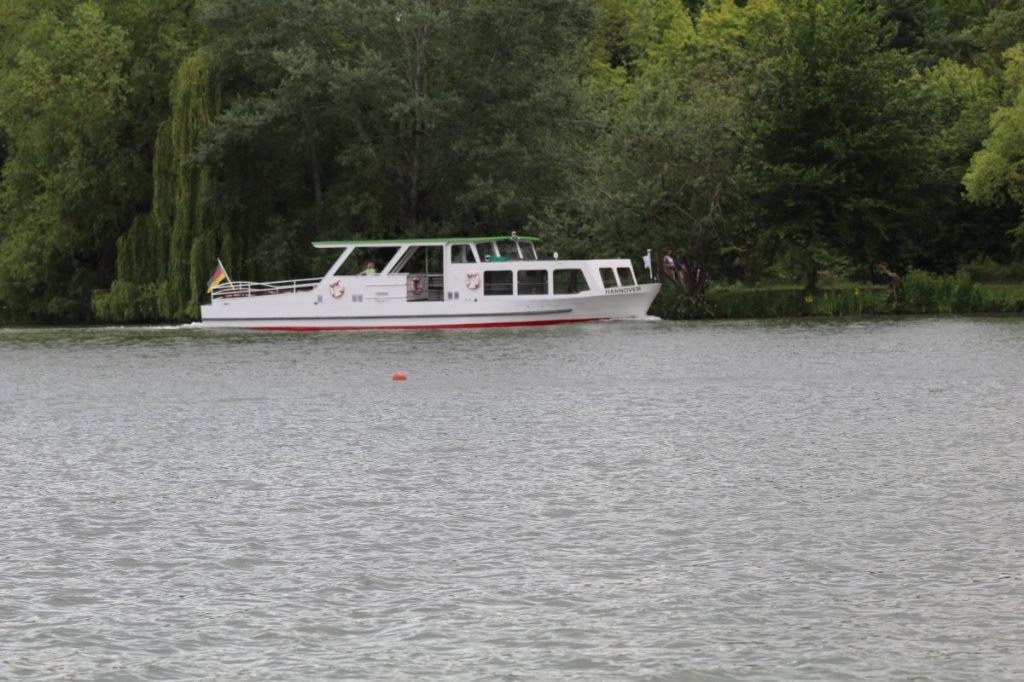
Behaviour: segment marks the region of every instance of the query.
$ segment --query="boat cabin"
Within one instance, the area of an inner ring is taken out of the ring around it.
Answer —
[[[341,251],[323,277],[277,282],[226,282],[214,288],[211,299],[231,298],[316,291],[318,301],[329,297],[357,303],[367,301],[400,302],[484,300],[493,297],[544,297],[594,293],[630,293],[639,285],[629,259],[583,260],[559,260],[557,255],[539,256],[536,247],[537,237],[517,236],[514,232],[507,236],[493,237],[408,240],[324,241],[312,243],[317,248]]]
[[[449,301],[482,296],[542,296],[576,294],[602,289],[615,289],[638,286],[630,261],[623,259],[600,261],[559,261],[556,256],[539,257],[536,247],[537,238],[513,234],[509,236],[456,239],[390,240],[353,242],[314,242],[315,248],[343,250],[324,278],[338,288],[350,289],[353,302],[366,300]]]

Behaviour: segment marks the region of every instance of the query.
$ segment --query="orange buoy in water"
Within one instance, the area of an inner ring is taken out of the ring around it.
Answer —
[[[407,375],[403,372],[396,372],[392,377],[392,381],[407,381]]]

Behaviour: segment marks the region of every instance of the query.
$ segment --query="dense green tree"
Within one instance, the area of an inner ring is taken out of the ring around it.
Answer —
[[[572,114],[572,44],[584,34],[588,13],[579,4],[555,2],[534,3],[527,8],[512,2],[398,0],[364,8],[337,2],[316,4],[258,3],[228,0],[212,4],[208,17],[215,40],[215,56],[223,77],[227,111],[215,121],[203,157],[223,160],[257,146],[267,162],[287,176],[283,183],[289,195],[276,214],[285,221],[299,216],[305,195],[330,223],[317,229],[350,234],[394,235],[400,230],[423,230],[439,224],[522,226],[540,198],[558,189],[560,132]],[[220,174],[224,183],[232,182],[232,173]],[[293,172],[294,163],[302,163],[305,172]],[[226,187],[226,198],[240,195]]]
[[[917,269],[938,272],[952,272],[966,262],[985,255],[1001,257],[1009,252],[1010,241],[1007,234],[1013,214],[1002,207],[975,205],[964,198],[962,180],[972,155],[987,134],[989,116],[998,103],[999,92],[998,79],[989,76],[979,69],[943,59],[914,82],[919,90],[919,146],[916,151],[919,173],[906,202],[915,208],[907,222],[908,228],[902,253],[905,261]]]
[[[83,320],[93,311],[105,320],[189,319],[197,315],[206,277],[219,256],[236,277],[271,278],[316,271],[308,240],[524,229],[539,231],[562,253],[640,253],[646,248],[677,247],[701,265],[693,271],[756,281],[767,274],[807,277],[811,286],[819,268],[865,277],[877,262],[949,272],[975,257],[1006,258],[1021,213],[1022,36],[1024,0],[715,0],[541,0],[525,4],[508,0],[172,0],[156,3],[109,0],[0,0],[0,314],[2,320]]]
[[[436,160],[427,195],[434,212],[429,222],[456,225],[465,230],[495,229],[502,231],[520,228],[549,203],[568,191],[567,172],[573,163],[577,129],[574,120],[580,113],[578,76],[584,57],[581,47],[593,17],[588,2],[547,0],[527,4],[509,1],[472,0],[463,4],[453,18],[453,42],[436,75],[444,74],[451,84],[439,95],[453,103],[448,116],[435,129],[429,143]]]
[[[991,75],[1001,72],[1005,65],[1004,56],[1007,50],[1019,42],[1024,34],[1024,0],[992,0],[983,4],[985,12],[971,17],[962,32],[963,38],[971,48],[970,59]]]
[[[394,87],[393,81],[359,40],[366,17],[348,2],[263,2],[259,0],[225,0],[206,3],[203,16],[211,71],[223,101],[223,110],[211,112],[210,125],[187,162],[204,164],[211,171],[210,201],[217,206],[225,223],[224,238],[233,239],[233,248],[219,248],[245,276],[282,277],[303,269],[309,239],[335,236],[351,223],[381,220],[379,198],[374,196],[379,176],[372,159],[355,151],[366,140],[362,124],[383,117],[382,101]],[[346,152],[362,158],[352,167],[346,167]]]
[[[690,14],[679,3],[653,2],[635,3],[617,30],[627,49],[605,43],[598,56],[630,54],[630,58],[617,64],[606,60],[593,66],[591,81],[594,97],[605,106],[605,132],[595,149],[589,201],[596,230],[594,241],[607,244],[608,250],[630,246],[672,247],[680,250],[690,263],[686,287],[695,300],[705,291],[709,272],[720,259],[720,250],[731,243],[745,192],[736,184],[748,132],[746,84],[751,62],[737,57],[739,51],[726,28],[736,16],[733,4],[703,16],[695,28]]]
[[[171,3],[155,8],[136,3],[45,1],[35,3],[30,13],[17,3],[0,5],[0,28],[5,36],[0,54],[0,129],[8,144],[0,191],[0,299],[6,317],[22,319],[86,319],[90,314],[89,305],[93,289],[107,285],[114,272],[116,238],[131,224],[133,216],[147,209],[150,196],[150,172],[156,126],[166,106],[165,86],[159,76],[178,60],[176,45],[185,26],[186,3]]]
[[[1024,209],[1024,42],[1006,51],[1007,68],[1005,77],[1008,91],[1014,95],[1011,103],[998,109],[991,117],[991,134],[984,140],[983,148],[974,155],[964,181],[969,197],[977,203],[998,205],[1010,203]],[[1024,242],[1024,220],[1016,230],[1019,243]]]
[[[781,255],[788,252],[808,275],[808,285],[813,289],[817,270],[827,261],[843,256],[867,272],[872,262],[901,259],[908,223],[913,215],[914,184],[920,173],[915,163],[919,128],[913,64],[904,53],[885,48],[892,39],[894,27],[885,24],[879,11],[867,3],[842,0],[792,0],[782,3],[785,25],[777,54],[770,59],[770,87],[757,102],[753,182],[759,230],[773,240]]]
[[[43,9],[24,25],[17,38],[19,47],[0,77],[0,126],[12,142],[0,192],[0,299],[9,316],[69,319],[86,317],[89,298],[126,211],[120,196],[131,182],[132,162],[118,138],[126,123],[124,108],[129,86],[125,75],[130,51],[125,31],[109,23],[97,5],[84,2],[65,16]]]

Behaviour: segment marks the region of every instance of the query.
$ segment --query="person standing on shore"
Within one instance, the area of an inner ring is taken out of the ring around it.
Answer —
[[[680,287],[688,291],[687,279],[688,271],[688,262],[686,256],[681,256],[676,261],[677,280]]]
[[[888,264],[883,263],[878,266],[879,272],[889,278],[890,288],[890,299],[894,304],[898,303],[898,294],[901,283],[901,277],[896,273],[889,269]]]
[[[676,272],[675,261],[672,249],[667,249],[664,253],[662,263],[662,273],[664,278],[676,285],[678,285],[678,281],[676,277]]]

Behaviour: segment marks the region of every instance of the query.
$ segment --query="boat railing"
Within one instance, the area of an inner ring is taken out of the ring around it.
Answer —
[[[293,293],[313,290],[322,280],[322,278],[306,278],[301,279],[267,282],[235,281],[222,283],[215,287],[211,293],[211,299],[244,297]]]

